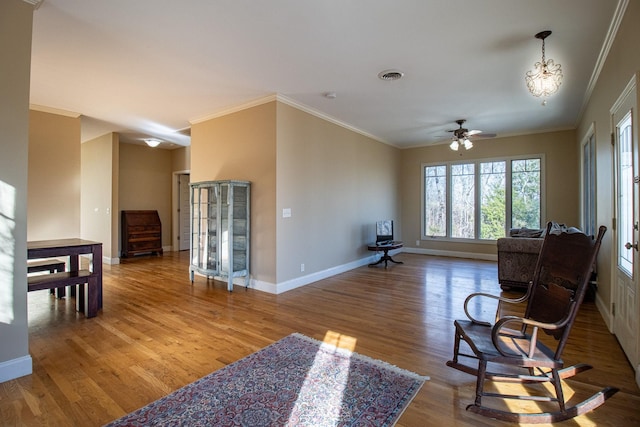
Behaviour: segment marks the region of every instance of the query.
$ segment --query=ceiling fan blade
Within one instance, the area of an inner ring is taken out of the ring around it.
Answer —
[[[482,134],[477,134],[473,135],[475,139],[494,138],[498,135],[495,133],[480,133]]]
[[[471,136],[482,133],[482,131],[480,130],[471,130],[467,132],[467,136]]]

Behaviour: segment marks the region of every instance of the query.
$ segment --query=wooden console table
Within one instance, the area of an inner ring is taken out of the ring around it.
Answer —
[[[377,262],[369,264],[369,268],[375,266],[383,262],[385,263],[385,268],[387,268],[388,261],[398,264],[403,264],[403,262],[393,260],[391,256],[387,254],[391,250],[399,249],[403,247],[403,243],[394,241],[389,243],[383,244],[372,244],[368,245],[368,251],[383,252],[382,256]]]
[[[69,257],[69,271],[57,272],[39,276],[28,277],[28,291],[56,288],[66,286],[80,285],[76,297],[76,310],[85,313],[85,317],[94,317],[102,306],[102,243],[74,238],[66,239],[35,241],[27,242],[27,259]],[[91,262],[89,270],[80,270],[79,255],[91,254]],[[88,284],[86,292],[83,285]]]

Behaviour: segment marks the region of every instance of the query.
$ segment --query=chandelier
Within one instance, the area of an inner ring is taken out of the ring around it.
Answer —
[[[543,31],[536,34],[535,37],[542,40],[542,61],[534,63],[534,70],[528,71],[525,78],[528,89],[534,97],[547,97],[557,92],[562,81],[563,76],[560,64],[556,64],[552,59],[546,60],[545,55],[545,39],[553,32],[549,31]],[[547,104],[545,99],[543,105]]]

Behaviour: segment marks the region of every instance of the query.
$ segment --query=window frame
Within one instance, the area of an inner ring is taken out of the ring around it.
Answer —
[[[543,227],[543,218],[546,218],[546,163],[545,154],[539,153],[537,154],[526,154],[513,156],[471,159],[421,163],[421,185],[420,240],[448,242],[467,243],[495,244],[496,239],[483,239],[479,237],[480,233],[479,227],[481,216],[480,180],[482,163],[497,162],[505,162],[505,219],[505,237],[511,227],[512,211],[511,207],[512,201],[511,187],[512,183],[511,170],[512,160],[525,160],[540,159],[540,223]],[[475,221],[474,238],[459,238],[451,237],[451,165],[474,163],[475,173]],[[426,167],[446,166],[446,236],[431,236],[425,234],[426,184]]]
[[[592,122],[581,144],[581,219],[581,227],[584,232],[589,235],[595,235],[597,226],[597,176],[597,144],[595,130],[595,124]]]

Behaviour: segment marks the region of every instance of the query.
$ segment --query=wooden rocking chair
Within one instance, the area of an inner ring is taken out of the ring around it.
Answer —
[[[447,362],[448,366],[477,376],[475,403],[468,406],[467,410],[489,417],[518,423],[548,423],[566,420],[593,410],[619,390],[610,386],[574,406],[566,407],[561,381],[592,368],[584,363],[565,368],[561,356],[590,279],[591,273],[606,227],[601,226],[596,240],[578,231],[551,233],[551,223],[549,223],[535,270],[534,277],[526,293],[522,298],[512,299],[481,293],[470,294],[465,300],[464,307],[468,320],[455,320],[455,339],[453,360]],[[539,402],[557,402],[559,410],[551,412],[523,413],[510,412],[482,405],[484,397],[527,400]],[[555,397],[543,388],[546,393],[518,395],[484,391],[485,381],[517,382],[529,384],[551,383],[555,390]],[[498,300],[495,324],[475,319],[469,312],[469,302],[476,297],[486,297]],[[527,302],[523,316],[500,316],[502,304]],[[554,351],[541,342],[538,335],[539,330],[557,339],[557,345]],[[477,359],[477,367],[466,365],[458,361],[460,357]],[[460,353],[460,340],[467,343],[473,354]],[[487,363],[492,363],[491,368],[500,372],[487,372]],[[527,373],[514,371],[513,367],[526,369]]]

